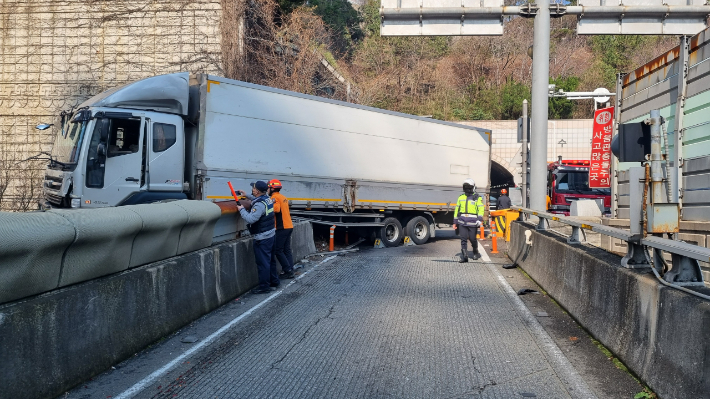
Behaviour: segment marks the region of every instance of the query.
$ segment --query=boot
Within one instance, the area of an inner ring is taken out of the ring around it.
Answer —
[[[468,262],[468,258],[467,253],[464,249],[463,251],[462,249],[460,258],[459,263],[466,263]]]
[[[480,253],[478,252],[477,252],[472,255],[472,258],[474,261],[480,259],[481,257]]]

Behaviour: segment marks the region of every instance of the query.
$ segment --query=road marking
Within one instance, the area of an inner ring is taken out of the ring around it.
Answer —
[[[115,397],[115,399],[127,399],[131,398],[153,383],[158,379],[195,352],[210,344],[226,332],[235,325],[250,315],[255,311],[278,296],[288,287],[321,265],[337,257],[337,254],[324,259],[309,270],[303,273],[286,285],[281,289],[276,291],[261,302],[228,323],[215,332],[159,369],[155,371],[125,391]]]
[[[538,346],[546,355],[552,366],[554,371],[564,384],[565,384],[569,394],[574,398],[597,399],[597,397],[590,389],[573,366],[523,302],[508,282],[491,261],[485,249],[481,248],[480,251],[482,260],[486,262],[489,269],[495,276],[499,284],[510,300],[525,323],[531,331],[538,342]]]

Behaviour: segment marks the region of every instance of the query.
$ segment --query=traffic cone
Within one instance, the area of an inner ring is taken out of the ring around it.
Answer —
[[[479,234],[477,238],[483,240],[481,239],[485,239],[485,232],[483,224],[480,225],[480,230]]]
[[[491,252],[492,254],[496,254],[498,253],[497,246],[497,237],[496,222],[492,220],[491,225],[491,230],[492,248]]]

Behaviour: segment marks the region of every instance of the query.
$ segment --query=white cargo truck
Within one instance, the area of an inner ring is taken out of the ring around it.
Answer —
[[[317,223],[335,225],[372,238],[381,238],[386,246],[398,245],[406,234],[416,243],[426,242],[434,233],[435,223],[451,223],[454,205],[464,179],[474,178],[481,194],[488,192],[490,167],[490,131],[261,86],[205,74],[178,73],[152,77],[106,91],[86,101],[71,113],[64,113],[44,182],[44,205],[48,207],[107,207],[179,199],[207,200],[217,202],[233,201],[228,182],[238,189],[249,191],[249,182],[276,178],[282,181],[284,194],[290,199],[293,214],[312,219]],[[218,224],[216,236],[231,237],[245,226],[233,212]]]

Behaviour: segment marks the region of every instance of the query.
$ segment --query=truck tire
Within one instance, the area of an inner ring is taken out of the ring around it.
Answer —
[[[430,226],[429,222],[425,217],[421,216],[416,216],[408,221],[405,228],[405,235],[410,237],[410,238],[415,244],[420,245],[425,243],[429,240],[430,236]]]
[[[386,247],[393,247],[397,246],[402,242],[403,238],[403,229],[401,224],[395,217],[389,217],[383,220],[384,225],[380,229],[378,233],[378,237]]]

